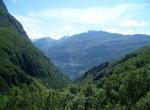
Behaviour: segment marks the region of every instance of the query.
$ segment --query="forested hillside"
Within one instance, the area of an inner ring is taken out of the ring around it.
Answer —
[[[69,81],[68,78],[63,75],[51,62],[51,61],[42,54],[39,49],[35,48],[27,36],[26,33],[19,22],[12,16],[10,15],[5,6],[2,0],[0,2],[0,53],[0,90],[1,92],[7,90],[15,85],[20,85],[22,84],[29,85],[34,82],[39,80],[40,83],[48,87],[55,88],[63,87]]]
[[[145,47],[133,53],[128,55],[121,59],[115,62],[111,63],[106,63],[98,67],[94,67],[93,69],[88,71],[85,77],[79,80],[78,80],[77,84],[72,85],[62,90],[36,90],[36,92],[32,93],[33,87],[24,87],[24,89],[20,88],[13,88],[8,94],[1,98],[4,101],[0,104],[7,108],[14,108],[14,110],[19,110],[17,109],[26,110],[31,110],[35,109],[40,110],[149,110],[150,104],[149,97],[150,99],[150,47]],[[6,110],[8,109],[3,109]]]
[[[57,69],[38,49],[33,46],[19,22],[14,19],[8,12],[5,7],[2,0],[0,2],[0,110],[149,110],[150,106],[150,46],[144,47],[124,57],[117,61],[104,63],[99,66],[93,68],[85,73],[85,75],[73,84],[68,86],[64,88],[65,84],[69,84],[69,79],[60,73]]]
[[[110,63],[104,63],[98,66],[93,68],[85,73],[85,74],[80,80],[82,84],[87,83],[97,85],[93,87],[95,87],[101,90],[105,93],[102,97],[106,99],[104,100],[103,98],[103,104],[102,102],[103,108],[107,108],[108,107],[113,108],[118,110],[122,109],[129,110],[149,110],[150,103],[149,99],[150,89],[150,47],[148,46],[139,50],[127,55],[121,59],[117,61]]]
[[[21,25],[14,17],[10,15],[4,4],[2,0],[0,2],[0,110],[15,110],[22,109],[26,106],[27,108],[31,106],[30,105],[26,104],[25,106],[26,102],[21,102],[27,100],[30,102],[32,100],[36,103],[34,99],[31,96],[29,100],[26,97],[25,100],[19,96],[17,95],[22,95],[22,97],[25,97],[32,94],[36,95],[37,91],[38,95],[42,94],[45,90],[45,93],[48,89],[46,88],[58,88],[58,89],[62,88],[68,84],[69,83],[69,79],[65,76],[52,64],[50,60],[41,53],[39,49],[35,48],[34,46],[29,39],[26,33]],[[14,107],[19,103],[24,104],[17,106],[20,108]],[[14,98],[18,96],[18,98],[16,99]],[[38,98],[37,96],[34,98]],[[19,97],[22,99],[18,99]],[[29,108],[31,109],[33,110],[33,108]]]

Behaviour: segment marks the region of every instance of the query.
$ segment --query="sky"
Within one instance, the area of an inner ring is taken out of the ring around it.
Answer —
[[[150,0],[4,0],[5,3],[10,13],[21,22],[30,39],[36,39],[44,37],[50,37],[54,39],[59,39],[65,36],[69,36],[91,30],[104,31],[113,32],[111,33],[132,34],[150,34]]]

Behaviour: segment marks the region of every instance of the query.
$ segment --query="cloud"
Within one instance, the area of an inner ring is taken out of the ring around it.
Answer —
[[[28,16],[35,17],[39,17],[43,19],[53,19],[63,21],[63,22],[74,23],[86,24],[95,25],[102,24],[109,21],[116,20],[125,12],[131,8],[131,6],[129,5],[118,5],[120,6],[110,7],[112,8],[104,7],[106,8],[94,7],[82,9],[70,8],[48,9],[44,10],[43,10],[39,12],[32,12],[28,13]]]
[[[72,25],[64,25],[62,28],[62,30],[65,30],[63,31],[69,35],[71,35],[75,34],[75,32]],[[62,37],[63,37],[63,36],[62,35]]]
[[[70,25],[64,25],[63,30],[65,31],[69,31],[73,30],[73,27]]]
[[[95,30],[107,30],[110,32],[119,32],[117,28],[120,27],[127,27],[146,26],[147,24],[146,22],[142,21],[137,21],[133,19],[129,16],[124,16],[127,15],[133,15],[132,10],[138,9],[142,8],[145,4],[121,4],[116,6],[108,7],[99,7],[79,8],[54,8],[46,9],[39,11],[34,11],[26,13],[26,15],[14,15],[23,25],[28,34],[30,38],[38,38],[46,36],[54,37],[52,38],[56,39],[60,38],[66,35],[70,35],[81,32],[94,29]],[[109,28],[111,27],[118,27],[116,28]]]
[[[139,21],[131,19],[132,20],[125,20],[122,25],[122,26],[127,27],[143,27],[148,25],[148,23],[144,21]]]
[[[28,37],[35,38],[41,38],[39,37],[47,35],[47,32],[50,30],[47,30],[43,27],[48,27],[44,25],[47,24],[41,20],[40,20],[33,18],[24,16],[16,15],[15,16],[23,25],[23,26],[28,34],[30,36]]]
[[[118,30],[115,28],[110,28],[103,30],[109,32],[114,33],[118,33]]]

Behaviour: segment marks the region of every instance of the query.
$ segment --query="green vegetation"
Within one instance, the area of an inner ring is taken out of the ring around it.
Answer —
[[[39,50],[34,47],[26,35],[20,24],[15,20],[11,17],[7,11],[0,8],[0,110],[149,110],[150,106],[150,47],[145,47],[135,52],[134,52],[115,62],[109,63],[105,63],[93,68],[84,74],[86,75],[77,81],[81,84],[72,85],[62,88],[70,81],[66,77],[61,74],[55,67]],[[3,3],[0,0],[0,7]]]
[[[44,85],[48,87],[49,88],[59,88],[64,87],[68,82],[69,84],[69,79],[62,74],[51,62],[48,58],[47,58],[36,48],[34,46],[31,42],[27,36],[20,23],[14,18],[10,15],[6,9],[1,9],[0,7],[0,91],[6,91],[8,90],[15,85],[16,86],[23,84],[29,85],[33,83],[39,83],[39,85]],[[2,0],[0,3],[1,7],[5,7]]]
[[[89,84],[93,83],[97,88],[102,89],[105,91],[106,102],[103,105],[103,109],[109,106],[114,109],[118,109],[115,107],[122,107],[117,110],[123,109],[128,110],[149,110],[149,104],[150,84],[150,47],[145,47],[141,49],[126,56],[118,61],[109,64],[107,63],[103,64],[88,71],[82,79],[80,79],[83,84],[88,82]]]
[[[131,72],[131,74],[124,75],[119,75],[120,77],[116,74],[111,75],[102,79],[103,83],[91,84],[77,85],[71,86],[61,91],[59,90],[43,90],[35,88],[31,86],[24,86],[11,88],[9,92],[4,95],[0,95],[0,103],[1,101],[0,108],[3,110],[149,110],[150,100],[149,102],[150,94],[150,75],[144,70],[142,70],[137,73]]]

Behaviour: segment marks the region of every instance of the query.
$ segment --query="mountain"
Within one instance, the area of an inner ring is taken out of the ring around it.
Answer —
[[[1,0],[0,3],[0,10],[2,10],[6,12],[8,12],[8,11],[3,1]]]
[[[2,0],[0,2],[0,92],[6,91],[15,86],[28,85],[35,83],[36,83],[40,84],[49,88],[60,88],[64,86],[68,83],[69,79],[60,72],[47,57],[44,56],[41,51],[34,46],[29,39],[21,24],[12,16],[10,15],[5,6]]]
[[[110,33],[102,31],[90,31],[83,33],[74,35],[62,40],[58,40],[54,43],[46,44],[47,48],[37,47],[39,48],[44,52],[46,56],[50,58],[58,68],[62,71],[72,79],[74,79],[80,76],[82,76],[85,71],[92,67],[108,61],[111,61],[121,57],[135,50],[136,49],[150,44],[150,36],[148,35],[137,34],[135,35],[125,35],[113,33]],[[33,43],[36,45],[36,42]],[[43,44],[44,46],[44,41]]]
[[[150,96],[150,46],[147,46],[142,48],[127,55],[119,60],[112,62],[106,62],[98,66],[93,67],[93,68],[86,72],[84,76],[82,78],[78,79],[78,83],[83,83],[83,88],[87,84],[94,84],[94,88],[92,85],[89,90],[94,91],[90,93],[94,99],[95,95],[100,94],[96,97],[101,97],[98,102],[100,106],[101,105],[102,110],[105,108],[109,109],[120,110],[149,110],[150,102],[149,100]],[[93,92],[95,91],[97,91],[97,92]]]
[[[54,89],[64,86],[68,81],[68,79],[60,73],[52,63],[36,48],[33,45],[22,29],[17,27],[17,26],[21,27],[20,23],[13,19],[5,9],[0,9],[0,110],[149,110],[150,106],[150,46],[144,47],[127,55],[119,60],[111,62],[105,62],[100,65],[93,68],[85,73],[83,77],[78,80],[79,85],[75,84],[62,89]],[[135,36],[141,36],[140,34]]]
[[[82,77],[77,80],[79,80],[85,82],[96,82],[101,79],[105,77],[108,77],[114,74],[122,75],[125,74],[123,75],[130,74],[132,72],[137,72],[137,73],[142,70],[143,70],[147,69],[145,70],[149,71],[150,63],[149,58],[150,60],[150,46],[146,46],[129,54],[123,57],[118,60],[111,62],[106,62],[92,68],[86,72],[85,73]]]
[[[35,46],[39,48],[41,48],[42,51],[43,49],[43,51],[50,47],[50,46],[55,44],[56,40],[53,39],[49,37],[43,37],[45,38],[35,39],[31,41],[34,42]]]

